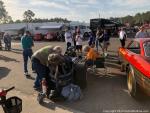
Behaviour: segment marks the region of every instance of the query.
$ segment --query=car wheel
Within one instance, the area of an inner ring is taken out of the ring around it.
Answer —
[[[85,89],[87,86],[87,72],[86,67],[84,63],[80,63],[75,65],[74,78],[74,83],[79,86],[80,86],[81,89]]]
[[[130,66],[127,76],[127,82],[128,90],[131,96],[135,98],[137,98],[139,93],[139,88],[137,83],[136,80],[133,68]]]

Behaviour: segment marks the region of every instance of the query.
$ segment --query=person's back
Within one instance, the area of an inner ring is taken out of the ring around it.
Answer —
[[[147,37],[145,32],[144,31],[144,27],[142,26],[138,29],[140,30],[136,33],[135,38],[146,38]]]
[[[96,57],[97,59],[99,55],[98,54],[94,49],[95,48],[90,48],[89,52],[87,53],[86,58],[87,60],[91,60],[95,61],[96,59]]]
[[[109,41],[110,37],[108,33],[106,31],[104,34],[104,41]]]
[[[146,38],[146,34],[147,33],[141,31],[137,32],[135,38]]]
[[[48,55],[53,52],[53,46],[46,46],[38,50],[34,53],[32,57],[34,57],[38,59],[41,63],[41,64],[46,65],[47,65],[48,59]]]
[[[8,43],[11,43],[11,36],[9,34],[7,37]]]
[[[95,44],[95,38],[93,34],[94,33],[90,33],[90,34],[89,38],[88,43],[90,47],[94,42]]]
[[[21,40],[23,50],[24,49],[30,49],[33,45],[33,40],[30,36],[24,35],[25,36],[22,36]]]
[[[72,35],[70,31],[66,31],[65,34],[65,40],[67,44],[68,42],[72,44]]]
[[[6,33],[3,38],[4,43],[8,43],[8,37],[7,39],[8,35]]]
[[[24,75],[26,75],[26,77],[29,77],[29,75],[27,67],[28,65],[27,66],[28,60],[29,57],[31,60],[32,53],[33,55],[32,46],[34,46],[33,40],[29,31],[26,31],[24,36],[21,37],[21,42],[23,50],[23,54],[24,64]],[[33,67],[32,65],[32,70],[34,70]]]

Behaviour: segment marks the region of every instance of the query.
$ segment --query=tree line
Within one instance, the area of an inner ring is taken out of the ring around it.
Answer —
[[[115,18],[111,17],[110,19],[118,22],[124,24],[128,23],[129,24],[131,25],[129,26],[135,26],[135,25],[139,26],[145,24],[146,23],[150,23],[150,11],[149,11],[142,13],[138,13],[133,16],[129,15],[125,16],[126,17]]]

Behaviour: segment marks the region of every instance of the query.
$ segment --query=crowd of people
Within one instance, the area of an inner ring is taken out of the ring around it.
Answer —
[[[92,48],[96,46],[96,47],[97,52],[101,52],[99,50],[99,46],[101,48],[103,53],[105,54],[103,55],[107,56],[108,53],[107,53],[109,45],[110,45],[110,35],[109,31],[105,29],[97,28],[97,30],[95,34],[92,30],[89,34],[88,43],[88,44],[91,48],[92,45]],[[76,27],[75,31],[72,35],[72,31],[71,33],[70,28],[67,28],[65,34],[65,40],[67,48],[67,49],[72,46],[74,46],[74,47],[77,52],[78,53],[82,53],[83,40],[83,36],[80,31],[80,28]]]
[[[63,56],[62,53],[62,47],[58,46],[47,46],[40,49],[33,53],[32,46],[33,48],[34,44],[33,40],[29,31],[26,31],[24,35],[22,36],[21,41],[22,46],[23,50],[24,71],[24,75],[28,78],[30,77],[30,74],[28,72],[28,66],[27,68],[28,63],[28,59],[31,59],[32,63],[32,71],[36,73],[37,73],[37,75],[34,84],[34,89],[39,89],[41,84],[40,84],[42,80],[48,73],[49,67],[50,55],[55,54],[60,55],[58,56]],[[80,32],[80,29],[78,28],[77,27],[73,35],[71,32],[69,27],[65,32],[66,50],[67,51],[68,51],[70,47],[74,47],[78,57],[84,53],[82,52],[86,53],[86,60],[90,61],[95,60],[99,57],[100,53],[98,50],[99,47],[101,47],[102,51],[106,53],[109,45],[109,39],[110,37],[107,31],[108,30],[97,29],[97,31],[95,35],[91,32],[89,36],[88,44],[83,46],[83,37]],[[97,52],[95,49],[95,42],[97,45]],[[55,60],[55,62],[56,62],[60,60]],[[100,39],[103,38],[103,40]],[[83,48],[83,51],[82,50]]]

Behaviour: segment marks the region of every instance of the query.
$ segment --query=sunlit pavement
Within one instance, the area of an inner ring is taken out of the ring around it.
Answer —
[[[5,51],[0,51],[0,87],[4,88],[8,88],[15,85],[16,89],[15,90],[9,93],[9,97],[14,95],[19,97],[22,98],[23,102],[23,113],[49,113],[53,112],[64,113],[69,113],[71,112],[76,113],[80,112],[93,113],[110,112],[113,110],[117,110],[121,112],[128,112],[132,111],[132,113],[137,112],[141,110],[143,110],[143,112],[149,113],[150,111],[150,102],[149,98],[145,95],[142,95],[140,100],[136,100],[131,97],[128,93],[126,83],[126,78],[125,73],[120,72],[120,65],[116,62],[118,62],[117,53],[118,48],[120,45],[120,43],[118,39],[111,39],[111,44],[109,48],[109,54],[107,60],[106,58],[106,63],[108,71],[108,75],[103,75],[103,70],[98,68],[95,74],[91,73],[93,72],[88,72],[88,88],[83,91],[84,97],[82,100],[73,103],[63,102],[54,103],[46,99],[46,103],[42,106],[37,103],[36,98],[37,93],[32,89],[35,76],[33,73],[32,75],[31,68],[29,72],[32,76],[32,79],[28,79],[24,77],[23,72],[23,66],[22,51],[21,46],[19,42],[13,42],[12,47],[13,48],[11,52]],[[34,51],[44,46],[49,45],[58,45],[62,46],[64,51],[65,49],[65,43],[63,42],[35,42],[35,46],[33,48]],[[2,112],[1,110],[0,108],[0,113]]]

